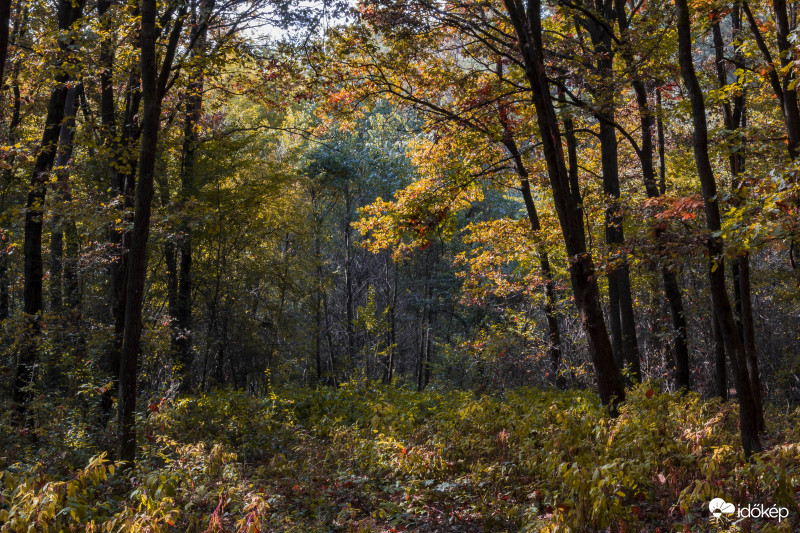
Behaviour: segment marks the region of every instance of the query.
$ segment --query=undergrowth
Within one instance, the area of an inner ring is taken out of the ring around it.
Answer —
[[[648,385],[632,390],[618,418],[609,418],[593,394],[582,391],[563,392],[520,389],[497,396],[432,390],[422,393],[368,383],[351,383],[335,388],[281,390],[262,400],[231,391],[148,404],[140,413],[139,460],[135,470],[122,472],[100,452],[104,441],[91,441],[85,418],[75,414],[76,406],[49,406],[62,422],[33,430],[2,424],[0,467],[0,531],[292,532],[499,531],[583,532],[588,531],[795,531],[799,526],[797,496],[800,491],[800,412],[769,410],[765,451],[746,463],[739,447],[736,404],[654,392]],[[713,518],[707,504],[715,496],[737,505],[758,504],[789,508],[789,519]]]

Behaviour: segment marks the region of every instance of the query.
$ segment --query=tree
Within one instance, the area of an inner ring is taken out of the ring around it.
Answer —
[[[717,316],[723,339],[733,367],[740,408],[740,429],[745,455],[749,456],[762,450],[758,434],[758,421],[755,402],[748,373],[746,353],[736,326],[726,287],[723,250],[724,244],[721,235],[721,221],[716,182],[708,153],[708,137],[704,97],[693,64],[691,44],[691,27],[689,9],[686,0],[675,0],[678,30],[679,60],[682,75],[692,107],[692,120],[694,128],[693,147],[698,175],[702,188],[706,221],[710,234],[707,238],[712,305]]]
[[[24,254],[25,258],[24,313],[31,319],[30,334],[34,337],[40,326],[40,315],[43,308],[42,234],[44,203],[48,175],[55,161],[67,95],[69,91],[67,83],[74,74],[74,56],[70,48],[74,38],[71,34],[74,24],[82,17],[83,1],[59,0],[57,7],[57,16],[59,37],[56,73],[47,109],[47,114],[39,150],[30,180],[30,190],[27,197],[25,223],[25,235]],[[23,348],[19,358],[14,397],[23,410],[27,399],[23,391],[32,379],[36,348],[35,339],[30,337]]]
[[[615,411],[615,405],[625,400],[625,392],[619,372],[614,362],[614,358],[603,316],[592,257],[587,253],[583,225],[571,189],[558,124],[550,94],[543,58],[541,15],[541,3],[536,0],[531,1],[526,5],[516,0],[505,0],[504,4],[518,40],[518,47],[524,64],[538,123],[553,196],[570,262],[569,266],[576,304],[581,314],[581,322],[587,338],[597,380],[597,384],[601,400]]]
[[[182,3],[170,21],[171,25],[161,64],[157,62],[156,48],[159,32],[156,26],[158,12],[155,0],[141,0],[141,68],[143,112],[134,221],[131,240],[126,297],[124,334],[120,360],[118,418],[119,434],[119,459],[132,466],[135,462],[136,448],[135,411],[137,364],[141,340],[143,296],[147,261],[147,242],[149,237],[154,173],[162,103],[172,71],[172,67],[188,5]]]

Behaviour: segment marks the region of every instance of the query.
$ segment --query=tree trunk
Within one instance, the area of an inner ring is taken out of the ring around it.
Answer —
[[[764,431],[765,427],[757,352],[755,342],[754,322],[752,312],[752,298],[750,288],[749,252],[742,249],[732,261],[732,270],[734,287],[735,307],[739,318],[740,334],[747,360],[748,370],[756,412],[758,431]],[[734,97],[733,109],[727,101],[722,104],[724,126],[730,136],[742,135],[738,132],[745,124],[745,94],[739,94]],[[733,202],[738,205],[744,200],[743,184],[741,176],[744,171],[744,139],[739,139],[743,142],[728,155],[734,196]],[[717,20],[711,25],[715,50],[715,60],[718,82],[721,89],[728,85],[724,61],[724,46],[719,21]],[[737,33],[741,30],[739,7],[735,6],[731,15],[733,31]],[[733,57],[740,63],[743,59],[742,54],[736,49]],[[794,101],[795,108],[797,103],[795,94]]]
[[[556,310],[555,284],[547,252],[538,234],[541,229],[537,210],[531,192],[528,171],[522,160],[521,155],[510,128],[504,123],[503,141],[515,164],[516,171],[520,181],[520,191],[522,195],[533,234],[536,250],[539,257],[540,271],[544,282],[545,302],[545,314],[548,327],[548,352],[551,365],[552,381],[557,382],[562,350],[560,330]]]
[[[569,258],[569,267],[576,305],[580,314],[581,324],[587,338],[589,350],[595,369],[599,394],[602,402],[611,407],[611,412],[616,414],[616,405],[625,400],[625,390],[620,374],[616,366],[603,315],[592,256],[587,252],[582,219],[570,187],[570,177],[567,171],[558,123],[550,96],[549,85],[544,64],[542,44],[541,5],[540,0],[532,0],[525,5],[519,0],[503,0],[518,39],[534,104],[555,205]]]
[[[168,45],[164,49],[161,75],[159,75],[156,53],[157,30],[156,23],[157,9],[156,0],[141,0],[141,67],[143,110],[143,120],[139,156],[134,222],[131,240],[125,313],[125,324],[120,367],[118,413],[119,459],[131,467],[135,463],[136,443],[135,420],[136,386],[137,368],[143,323],[142,318],[147,246],[149,236],[155,163],[160,122],[161,103],[177,45],[185,9],[184,3],[173,24]]]
[[[346,331],[347,353],[350,367],[348,371],[352,369],[357,357],[356,350],[356,344],[354,327],[355,315],[355,306],[353,290],[352,253],[351,204],[351,200],[349,188],[345,192],[345,201],[346,217],[344,223],[345,266],[344,264],[346,311]]]
[[[23,391],[32,379],[36,353],[35,342],[40,326],[40,315],[43,303],[42,240],[42,231],[47,179],[55,161],[57,146],[67,98],[69,74],[66,69],[58,69],[55,78],[55,85],[50,95],[40,149],[32,172],[26,205],[24,247],[24,311],[31,323],[20,354],[13,396],[22,411],[29,398]],[[57,7],[58,28],[62,31],[67,31],[82,15],[82,1],[74,3],[69,0],[59,0]],[[69,49],[70,42],[61,41],[57,62],[59,66],[70,62],[72,54]]]
[[[797,92],[794,86],[796,77],[794,73],[793,59],[794,46],[790,41],[791,28],[789,23],[786,0],[773,0],[773,10],[775,22],[776,38],[778,46],[781,72],[784,73],[781,80],[784,99],[784,113],[787,125],[787,132],[789,136],[787,150],[792,159],[797,158],[800,151],[800,111],[798,104]]]
[[[680,287],[676,274],[664,266],[661,271],[665,297],[669,305],[674,335],[673,340],[673,350],[675,362],[675,375],[676,385],[679,390],[689,391],[690,387],[689,355],[687,340],[687,325]],[[665,181],[663,143],[663,130],[659,125],[659,152],[661,176],[661,187],[656,185],[655,177],[652,136],[652,128],[654,120],[649,108],[647,92],[645,85],[641,80],[634,80],[632,84],[636,96],[640,117],[640,122],[642,133],[642,140],[640,149],[638,153],[642,168],[643,181],[648,198],[655,198],[665,193]],[[659,255],[664,256],[664,247],[661,241],[664,230],[657,224],[653,236],[658,242]],[[659,92],[657,91],[657,106],[660,106]],[[628,58],[631,64],[632,58]]]
[[[740,428],[744,452],[747,457],[761,450],[758,434],[756,409],[747,369],[746,357],[743,345],[739,337],[726,287],[724,261],[724,244],[719,234],[722,227],[715,180],[708,153],[708,138],[704,98],[693,64],[691,45],[692,41],[689,8],[686,0],[675,0],[677,15],[679,58],[681,73],[691,102],[694,131],[693,146],[698,173],[702,188],[707,225],[710,233],[707,243],[709,258],[709,271],[712,306],[718,315],[726,352],[735,362],[735,379],[740,409]]]
[[[791,69],[782,77],[778,75],[789,63],[792,49],[788,40],[789,30],[788,19],[785,0],[773,0],[776,34],[780,58],[780,65],[774,62],[769,48],[753,15],[747,2],[742,2],[742,9],[747,19],[758,48],[766,62],[770,84],[779,103],[784,119],[788,138],[787,151],[790,158],[795,160],[800,149],[800,112],[798,106],[796,93],[795,89],[789,90],[789,84],[794,77]]]
[[[713,332],[714,355],[715,367],[715,389],[716,395],[724,401],[728,401],[728,390],[725,347],[718,315],[712,310],[711,317]]]
[[[71,193],[69,187],[69,172],[66,168],[72,156],[75,133],[75,117],[78,107],[78,92],[81,88],[76,85],[68,89],[65,105],[64,117],[61,125],[55,166],[57,179],[55,190],[59,203],[66,204],[71,200]],[[50,309],[55,312],[61,312],[63,304],[63,290],[62,275],[64,259],[64,222],[61,215],[56,211],[52,219],[50,258]]]
[[[318,235],[315,235],[314,248],[315,254],[316,284],[316,288],[314,296],[314,318],[315,322],[314,339],[315,361],[317,380],[319,384],[322,380],[322,353],[321,349],[322,316],[322,269],[320,253],[320,239]]]
[[[398,265],[394,263],[393,273],[390,274],[391,255],[387,253],[385,259],[385,273],[387,293],[387,310],[386,315],[387,325],[387,336],[386,361],[382,380],[384,384],[391,384],[393,378],[395,362],[396,342],[396,313],[397,291]]]
[[[5,63],[7,58],[9,39],[9,29],[11,6],[11,0],[0,0],[0,87],[3,86]]]
[[[196,186],[195,168],[197,153],[199,121],[201,117],[204,85],[204,71],[203,62],[205,58],[208,20],[215,4],[215,0],[202,0],[200,4],[200,20],[194,22],[190,38],[195,43],[191,55],[194,65],[185,99],[186,111],[182,157],[181,177],[182,181],[181,193],[182,207],[186,208],[196,194]],[[177,334],[173,338],[177,340],[175,346],[180,364],[183,369],[182,390],[190,390],[191,370],[193,358],[192,337],[192,240],[191,225],[184,219],[178,239],[179,263],[180,272],[178,290],[176,322]]]
[[[614,98],[614,52],[611,35],[604,26],[589,17],[586,21],[597,58],[596,70],[599,80],[593,89],[596,104],[598,109],[599,131],[603,188],[606,198],[605,227],[606,241],[611,253],[611,265],[607,274],[609,289],[609,320],[615,357],[619,369],[623,368],[623,360],[633,381],[640,381],[640,361],[633,308],[629,269],[624,248],[623,216],[620,201],[618,146],[615,127],[608,120],[613,120],[616,110]],[[597,1],[597,8],[605,21],[613,27],[618,16],[613,0]],[[625,18],[624,10],[618,15],[621,19]],[[620,25],[624,26],[625,22],[621,20]]]
[[[9,266],[8,238],[4,229],[0,243],[0,321],[10,317],[10,283],[8,270]],[[16,144],[18,137],[17,131],[20,124],[21,94],[19,84],[19,74],[22,62],[18,58],[14,63],[12,71],[11,85],[13,96],[11,118],[8,129],[7,142],[10,146]],[[8,167],[2,171],[2,200],[0,208],[4,214],[6,207],[6,200],[9,195],[12,181],[15,157],[13,153],[7,161]],[[12,46],[27,31],[28,21],[28,12],[27,7],[15,17],[14,29],[12,39]],[[0,85],[2,85],[2,78],[0,78]]]

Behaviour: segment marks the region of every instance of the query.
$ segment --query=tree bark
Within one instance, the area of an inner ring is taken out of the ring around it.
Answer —
[[[40,315],[43,303],[42,232],[47,177],[54,164],[61,125],[63,119],[70,75],[68,68],[60,68],[55,75],[55,85],[50,95],[40,149],[32,172],[27,199],[24,232],[24,311],[31,323],[20,354],[13,395],[22,412],[29,399],[23,390],[32,380],[36,353],[35,339],[40,328]],[[57,7],[57,17],[59,30],[66,31],[82,16],[83,1],[59,0]],[[58,66],[70,66],[72,53],[69,49],[71,43],[63,40],[59,43]]]
[[[783,115],[788,137],[787,150],[788,154],[791,159],[797,158],[800,151],[800,111],[798,107],[796,90],[789,90],[789,84],[794,76],[791,70],[785,76],[780,76],[779,72],[788,65],[791,45],[788,40],[789,30],[788,19],[785,0],[774,0],[773,4],[776,32],[780,57],[780,64],[775,64],[766,42],[747,2],[742,2],[742,9],[748,21],[753,36],[767,66],[770,84],[778,101]]]
[[[133,210],[134,204],[136,173],[135,147],[141,133],[139,114],[142,94],[138,72],[134,71],[129,74],[123,99],[124,109],[121,129],[117,124],[114,98],[113,76],[115,57],[113,43],[108,39],[103,39],[99,57],[101,64],[100,81],[101,95],[100,110],[103,145],[110,158],[109,173],[110,187],[120,220],[109,231],[110,264],[109,271],[109,313],[113,328],[112,340],[102,357],[101,366],[111,377],[111,384],[102,391],[100,403],[100,422],[104,427],[110,418],[113,399],[118,389],[122,345],[124,332],[126,287],[130,241],[130,230],[121,229],[132,221],[126,211]],[[109,28],[113,21],[105,16],[112,4],[112,0],[99,0],[97,5],[102,27]],[[135,14],[140,14],[137,4]],[[116,450],[109,450],[110,455]]]
[[[727,379],[726,356],[724,342],[718,316],[712,309],[711,317],[714,349],[715,373],[715,389],[716,395],[724,401],[728,401],[728,386]]]
[[[4,86],[3,85],[5,66],[8,52],[9,38],[9,28],[11,8],[11,0],[0,0],[0,87]]]
[[[78,107],[78,96],[79,86],[75,85],[69,88],[66,99],[64,116],[61,126],[55,167],[57,179],[55,187],[56,196],[61,203],[65,204],[71,200],[71,194],[69,186],[69,173],[67,166],[72,156],[75,133],[75,117]],[[64,226],[71,221],[64,221],[62,216],[57,212],[52,217],[50,256],[50,309],[55,312],[63,311],[63,292],[64,284],[62,278],[64,262]]]
[[[687,326],[680,286],[676,274],[663,265],[661,272],[665,298],[669,305],[674,335],[673,340],[673,350],[675,362],[675,373],[676,385],[678,389],[688,391],[690,386],[689,356],[687,338]],[[654,121],[648,102],[647,90],[644,83],[640,80],[634,80],[632,84],[635,93],[640,116],[640,125],[642,132],[642,140],[640,149],[638,153],[642,168],[643,181],[648,198],[654,198],[664,194],[665,180],[663,153],[663,129],[659,129],[659,150],[661,177],[661,187],[657,186],[655,177],[652,136],[652,129]],[[664,230],[657,224],[654,234],[660,255],[664,255],[664,247],[661,241]],[[633,58],[628,58],[630,63]],[[660,105],[659,99],[656,105]]]
[[[394,374],[396,343],[396,314],[397,292],[398,265],[394,263],[394,269],[389,269],[392,262],[390,254],[387,253],[385,259],[385,269],[386,289],[387,307],[386,318],[387,336],[386,359],[384,371],[382,378],[383,384],[391,384]]]
[[[720,236],[721,220],[716,184],[708,153],[708,138],[704,97],[693,64],[691,45],[692,41],[689,8],[686,0],[675,0],[677,15],[679,58],[681,74],[691,102],[693,124],[694,128],[693,145],[698,174],[701,184],[704,201],[707,226],[710,233],[707,242],[709,258],[709,274],[712,305],[719,319],[726,352],[735,362],[735,380],[740,409],[740,428],[744,452],[747,457],[762,449],[758,434],[756,409],[747,369],[746,355],[738,333],[726,287],[724,261],[724,243]]]
[[[509,127],[504,123],[503,143],[514,161],[516,170],[520,183],[520,189],[530,224],[537,253],[539,257],[540,271],[544,282],[545,304],[545,314],[548,327],[548,352],[551,366],[552,380],[556,383],[560,366],[562,347],[560,329],[556,312],[556,305],[555,285],[547,251],[541,242],[538,234],[541,229],[538,214],[531,191],[528,171],[522,160],[521,154]]]
[[[739,318],[740,334],[747,360],[748,372],[752,389],[756,413],[758,430],[763,432],[765,427],[759,369],[755,338],[750,279],[749,254],[747,250],[740,250],[732,262],[732,269],[736,310]],[[729,155],[729,161],[734,203],[739,204],[744,200],[742,177],[745,162],[744,147],[744,139],[740,139],[742,144],[734,143],[737,147]],[[741,136],[738,130],[745,125],[745,94],[736,94],[733,107],[727,102],[722,103],[724,126],[730,136]],[[718,82],[721,89],[728,85],[724,54],[724,44],[718,19],[711,25],[715,50],[715,60]],[[741,25],[739,7],[735,6],[731,14],[732,27],[735,34],[741,30]],[[740,62],[744,59],[737,48],[734,52],[734,58]],[[796,93],[793,100],[795,109],[797,107]]]
[[[8,271],[9,267],[8,238],[4,228],[0,242],[0,321],[10,317],[10,284]],[[20,124],[21,95],[19,84],[19,73],[21,66],[21,62],[19,58],[13,64],[11,85],[13,96],[12,112],[8,130],[8,144],[12,145],[16,144],[18,137],[17,131]],[[0,209],[5,213],[6,205],[6,199],[9,194],[12,181],[15,157],[13,153],[7,162],[9,167],[4,169],[2,175],[2,202]],[[20,15],[19,11],[15,20],[12,45],[26,33],[28,22],[28,11],[26,8]]]
[[[154,175],[160,120],[161,105],[183,22],[186,7],[183,3],[173,23],[169,40],[163,52],[163,60],[160,75],[156,54],[156,45],[158,30],[156,26],[157,6],[156,0],[141,0],[141,65],[143,116],[136,191],[134,223],[131,240],[125,308],[125,324],[120,364],[118,413],[119,459],[129,467],[135,463],[136,444],[135,417],[137,364],[141,341],[143,300],[147,261],[146,262],[147,242],[149,237]]]
[[[666,193],[666,174],[665,151],[665,136],[662,116],[661,95],[660,87],[656,87],[657,125],[658,145],[659,167],[659,191],[662,196]]]
[[[215,6],[215,0],[202,0],[200,4],[200,17],[193,25],[190,38],[194,45],[191,56],[194,63],[185,99],[186,113],[184,127],[184,138],[182,151],[181,188],[182,207],[186,207],[196,194],[196,182],[195,169],[199,136],[198,131],[202,110],[204,83],[204,65],[208,25],[208,19]],[[191,389],[191,371],[193,359],[192,338],[192,238],[191,225],[185,219],[182,224],[178,238],[179,266],[180,271],[177,296],[175,346],[179,363],[183,370],[183,378],[180,386],[184,391]]]
[[[503,0],[518,40],[533,101],[555,205],[569,259],[569,268],[576,305],[580,314],[581,324],[587,338],[589,351],[595,369],[599,395],[603,404],[610,406],[612,413],[616,413],[616,405],[625,399],[624,385],[615,362],[602,311],[599,292],[595,276],[595,269],[591,254],[587,252],[582,219],[570,186],[570,178],[566,166],[559,128],[550,94],[543,57],[540,0],[531,0],[525,5],[521,0]]]
[[[357,358],[356,349],[356,343],[354,326],[355,316],[355,304],[354,297],[352,256],[353,252],[352,247],[351,209],[352,207],[349,186],[345,185],[345,204],[346,216],[344,222],[344,229],[345,263],[344,267],[345,285],[346,322],[345,327],[346,331],[347,353],[350,368],[347,370],[351,370]]]
[[[611,33],[592,18],[587,18],[586,22],[597,59],[595,70],[600,80],[593,89],[598,113],[603,187],[606,198],[605,226],[606,242],[611,250],[611,265],[607,274],[609,289],[609,321],[612,337],[612,342],[618,367],[622,370],[624,362],[633,381],[640,381],[640,361],[633,308],[629,268],[624,250],[623,216],[620,201],[618,146],[615,126],[607,121],[615,116],[614,53]],[[613,0],[597,0],[594,6],[608,24],[613,26],[619,17],[621,26],[625,25],[625,10],[617,11]]]

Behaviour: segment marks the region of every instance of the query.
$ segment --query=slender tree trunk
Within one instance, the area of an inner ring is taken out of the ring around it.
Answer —
[[[9,28],[11,8],[11,0],[0,0],[0,87],[3,87],[4,73],[8,50],[9,40]]]
[[[660,87],[656,87],[656,99],[658,148],[659,166],[659,191],[662,196],[666,193],[666,174],[665,151],[665,135],[662,114],[661,95],[661,91]]]
[[[570,176],[567,171],[558,123],[550,93],[543,56],[541,17],[541,4],[539,0],[531,0],[526,5],[520,0],[503,0],[519,43],[531,92],[555,205],[562,231],[569,260],[569,267],[576,305],[580,314],[581,324],[587,338],[589,350],[595,369],[599,394],[603,404],[611,406],[612,413],[616,413],[616,404],[625,400],[625,390],[619,371],[616,366],[603,315],[592,256],[587,252],[582,219],[570,186]]]
[[[722,238],[718,236],[721,229],[721,220],[715,179],[708,153],[708,138],[704,98],[693,64],[691,45],[692,41],[689,8],[686,0],[675,0],[677,15],[679,58],[681,73],[692,105],[692,119],[694,127],[693,145],[698,173],[702,188],[708,229],[710,233],[708,237],[709,271],[712,305],[718,316],[726,351],[735,362],[735,379],[740,409],[740,427],[744,452],[747,457],[761,449],[758,431],[755,403],[747,370],[746,354],[738,333],[726,287],[724,261],[724,248]]]
[[[396,314],[395,310],[397,298],[397,265],[395,264],[393,269],[389,269],[392,262],[390,254],[387,253],[385,257],[385,269],[386,291],[387,306],[386,315],[386,357],[382,379],[384,384],[391,384],[393,377],[395,361],[396,341],[396,332],[395,330]]]
[[[32,172],[26,206],[24,246],[24,311],[31,323],[20,354],[13,395],[22,412],[29,399],[23,389],[32,381],[36,352],[35,339],[40,328],[40,315],[43,303],[42,234],[45,195],[47,179],[55,160],[61,124],[63,118],[68,89],[69,73],[67,69],[58,69],[55,78],[55,85],[50,95],[40,149]],[[70,0],[59,0],[57,7],[58,30],[67,31],[82,15],[82,1],[74,3]],[[61,41],[57,62],[59,66],[71,61],[70,43]]]
[[[687,325],[680,287],[676,274],[664,266],[661,271],[665,297],[669,305],[674,335],[673,340],[673,350],[675,362],[675,373],[676,385],[678,389],[688,391],[690,386],[689,356],[687,338]],[[640,80],[635,80],[632,84],[636,96],[640,117],[640,122],[642,133],[642,140],[640,149],[638,153],[642,168],[643,181],[648,198],[655,198],[664,194],[664,182],[663,139],[659,137],[659,145],[662,187],[656,185],[653,153],[652,130],[654,119],[650,111],[645,84]],[[661,226],[657,225],[654,232],[654,236],[657,241],[660,255],[664,255],[664,247],[661,241],[664,231]],[[663,137],[663,128],[660,133]],[[631,64],[632,58],[628,58]]]
[[[526,209],[539,259],[540,269],[543,281],[546,301],[545,306],[545,314],[548,327],[548,351],[554,383],[557,380],[562,350],[560,329],[556,313],[556,305],[555,285],[547,251],[541,242],[538,234],[541,229],[538,214],[531,191],[528,171],[522,160],[521,154],[509,127],[504,121],[504,128],[503,141],[505,146],[515,163],[515,167],[520,181],[520,189]]]
[[[727,380],[726,357],[724,342],[721,328],[717,314],[712,309],[711,317],[713,332],[714,355],[715,367],[715,389],[716,395],[724,401],[728,401],[728,385]]]
[[[319,234],[319,227],[315,223],[315,231],[314,246],[316,273],[316,288],[314,300],[315,318],[315,332],[314,336],[315,356],[316,371],[318,383],[322,381],[322,364],[321,343],[322,321],[322,298],[323,284],[321,254],[321,240]],[[313,191],[312,193],[312,205],[315,205]]]
[[[425,389],[425,377],[427,370],[427,360],[428,340],[430,317],[430,297],[429,299],[431,281],[430,276],[430,249],[424,254],[424,283],[423,290],[424,300],[419,319],[419,339],[416,376],[417,380],[417,391],[420,392]]]
[[[7,239],[4,234],[0,240],[0,321],[3,321],[10,317],[9,294],[8,253],[5,251],[7,247]]]
[[[125,326],[121,356],[118,409],[119,459],[129,465],[135,463],[136,439],[134,412],[135,408],[137,367],[143,323],[142,318],[147,246],[149,236],[155,165],[160,119],[161,104],[174,57],[186,7],[184,3],[173,24],[168,45],[163,52],[164,57],[160,76],[156,54],[156,44],[158,33],[156,25],[157,9],[156,0],[141,0],[141,64],[143,111],[143,119],[139,158],[134,221],[131,240],[125,313]]]
[[[326,381],[328,385],[335,385],[337,382],[337,377],[336,373],[337,367],[337,358],[335,352],[332,336],[332,326],[330,318],[330,313],[327,295],[327,291],[323,290],[322,295],[323,308],[325,317],[325,334],[327,343],[329,358],[329,368],[330,376]]]
[[[181,198],[184,209],[196,194],[196,169],[197,147],[199,138],[198,129],[202,111],[204,83],[204,72],[203,61],[205,60],[208,19],[215,5],[215,0],[202,0],[200,4],[200,20],[195,22],[192,28],[191,39],[195,44],[192,49],[193,69],[185,100],[186,112],[182,153],[182,164],[181,175],[182,181]],[[191,368],[193,359],[192,336],[192,238],[191,226],[185,219],[181,226],[178,242],[180,276],[179,280],[176,321],[177,334],[172,337],[177,340],[175,346],[180,364],[183,369],[182,389],[187,390],[191,388]]]
[[[121,229],[123,225],[128,225],[131,221],[126,211],[132,211],[134,204],[136,164],[134,153],[141,130],[138,118],[141,101],[140,80],[136,71],[130,73],[124,96],[124,110],[121,127],[117,126],[113,77],[115,58],[113,42],[105,37],[101,44],[99,59],[101,64],[100,79],[101,96],[100,101],[101,135],[105,151],[110,159],[109,170],[109,183],[113,198],[119,211],[119,221],[109,230],[109,245],[111,258],[109,270],[110,281],[108,298],[110,319],[113,325],[112,339],[101,360],[101,368],[111,376],[111,384],[102,391],[100,402],[100,422],[104,427],[110,419],[113,399],[118,389],[120,359],[124,330],[128,253],[130,245],[130,231]],[[97,7],[101,25],[108,33],[114,18],[107,16],[113,0],[98,0]],[[138,4],[134,14],[139,14]],[[116,450],[108,450],[110,455]]]
[[[784,72],[781,80],[784,99],[784,114],[786,118],[789,141],[787,145],[787,149],[792,159],[796,158],[800,152],[800,109],[798,105],[797,91],[794,86],[796,77],[794,72],[793,59],[794,46],[790,41],[791,28],[789,22],[786,0],[773,0],[773,11],[775,22],[776,37],[779,53],[781,72]]]
[[[4,320],[10,317],[10,294],[8,238],[4,228],[0,240],[0,320]],[[16,144],[18,137],[17,132],[20,122],[21,97],[19,83],[19,73],[21,66],[21,61],[17,58],[12,69],[11,85],[13,97],[11,117],[7,134],[8,144],[12,145]],[[8,167],[2,171],[2,195],[0,199],[0,212],[6,213],[6,200],[10,193],[15,157],[12,153],[10,158],[6,160]],[[15,18],[12,42],[12,46],[16,44],[17,40],[22,37],[27,30],[28,22],[28,10],[24,9],[21,14],[19,9]]]
[[[355,306],[353,289],[352,254],[351,203],[350,192],[348,188],[345,193],[345,202],[346,216],[344,228],[345,262],[344,274],[345,278],[346,318],[346,327],[347,347],[349,362],[350,366],[354,365],[357,357],[356,350],[356,343],[354,326],[355,316]]]
[[[742,249],[732,261],[732,271],[734,287],[735,308],[739,318],[740,333],[748,364],[748,372],[752,388],[759,431],[764,431],[765,425],[761,393],[761,388],[752,311],[752,298],[750,288],[749,252]],[[744,94],[735,95],[733,109],[727,101],[722,104],[724,125],[730,136],[742,137],[738,130],[745,125],[745,99]],[[728,155],[734,196],[734,203],[739,204],[744,200],[742,177],[744,170],[744,139],[740,138],[741,144],[734,142],[736,148]],[[727,74],[724,64],[724,45],[718,19],[711,25],[715,50],[715,60],[719,87],[723,88],[728,85]],[[735,6],[731,15],[733,31],[738,34],[741,29],[739,7]],[[737,47],[734,51],[735,60],[741,62],[743,58]]]
[[[60,131],[56,162],[56,171],[57,181],[55,187],[56,195],[60,203],[65,204],[71,200],[71,194],[69,186],[69,173],[67,166],[72,156],[75,133],[75,117],[78,106],[78,96],[79,86],[73,85],[68,91],[65,103],[65,110]],[[63,285],[62,278],[64,259],[64,226],[69,223],[69,219],[65,222],[60,214],[55,212],[52,219],[50,258],[50,307],[52,311],[61,312],[63,305]]]
[[[606,242],[611,250],[611,266],[607,274],[609,290],[609,321],[617,365],[622,370],[624,361],[633,382],[640,379],[640,360],[633,308],[629,268],[624,250],[623,216],[620,201],[618,146],[615,127],[608,120],[613,120],[616,110],[614,98],[614,52],[611,36],[607,29],[592,19],[586,19],[597,60],[596,71],[600,81],[596,84],[594,91],[597,107],[606,120],[600,118],[599,131],[603,187],[607,203],[605,215]],[[613,0],[598,0],[595,7],[612,27],[618,15]],[[624,10],[619,14],[624,19]]]
[[[794,77],[792,68],[783,78],[778,74],[787,66],[791,56],[791,46],[788,40],[789,30],[785,0],[774,0],[773,5],[774,10],[776,34],[781,63],[777,64],[773,61],[771,53],[749,6],[748,2],[744,1],[741,6],[746,17],[755,41],[767,65],[770,84],[777,99],[784,117],[788,138],[787,151],[790,158],[795,159],[800,151],[800,111],[798,107],[796,92],[794,89],[789,90],[789,85]]]

